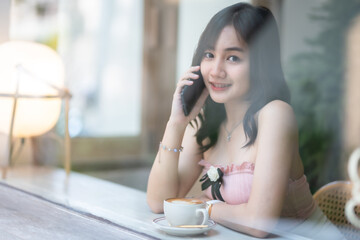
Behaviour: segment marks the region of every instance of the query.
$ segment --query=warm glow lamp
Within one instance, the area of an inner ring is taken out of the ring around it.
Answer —
[[[64,67],[61,59],[55,51],[48,47],[38,43],[22,41],[11,41],[0,45],[0,132],[9,136],[8,145],[8,160],[3,169],[3,178],[5,178],[7,166],[11,164],[11,157],[13,149],[13,137],[19,137],[23,138],[37,136],[43,134],[53,128],[58,120],[61,110],[62,99],[66,99],[65,150],[65,164],[68,174],[70,166],[68,125],[67,127],[68,101],[70,97],[69,91],[64,88]]]

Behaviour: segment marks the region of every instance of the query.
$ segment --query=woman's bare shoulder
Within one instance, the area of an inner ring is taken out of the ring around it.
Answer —
[[[265,113],[273,112],[279,114],[277,113],[286,112],[293,112],[293,110],[290,104],[281,100],[273,100],[262,107],[259,112],[260,113],[264,112]]]
[[[295,130],[297,129],[297,125],[294,111],[290,104],[280,100],[275,100],[266,104],[263,108],[259,110],[259,117],[258,115],[259,123],[259,127],[264,126],[281,126],[286,129],[286,128]]]

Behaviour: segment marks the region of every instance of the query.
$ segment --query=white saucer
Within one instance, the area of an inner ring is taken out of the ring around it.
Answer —
[[[159,229],[165,232],[170,235],[181,236],[187,236],[194,235],[203,234],[210,230],[211,229],[216,226],[216,224],[213,220],[209,219],[207,223],[207,227],[192,228],[178,227],[173,227],[169,225],[165,218],[166,217],[160,217],[153,220],[153,224]]]

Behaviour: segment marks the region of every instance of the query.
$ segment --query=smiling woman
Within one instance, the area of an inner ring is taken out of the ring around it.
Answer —
[[[243,40],[238,38],[235,28],[232,26],[227,26],[221,32],[214,48],[205,51],[203,59],[200,66],[202,75],[203,75],[207,88],[212,90],[209,91],[211,97],[215,102],[222,103],[230,101],[236,101],[240,98],[245,98],[250,86],[249,79],[249,53],[247,47],[244,43]],[[227,81],[223,81],[222,79],[227,79]]]
[[[258,237],[264,237],[278,229],[282,231],[306,232],[306,236],[320,238],[331,231],[331,239],[342,239],[341,235],[316,205],[309,189],[298,149],[298,136],[296,119],[290,104],[290,94],[283,75],[280,58],[279,34],[273,14],[266,7],[255,7],[246,3],[238,3],[225,8],[214,15],[203,32],[193,57],[192,66],[181,76],[174,94],[171,113],[163,136],[162,145],[166,145],[169,149],[183,148],[182,152],[169,151],[160,148],[153,164],[148,183],[147,199],[150,207],[154,212],[163,212],[163,200],[173,197],[184,198],[198,178],[204,176],[199,180],[204,182],[202,199],[212,200],[217,199],[223,201],[212,208],[212,219],[226,227]],[[203,79],[206,87],[189,115],[184,114],[180,96],[183,88]],[[306,231],[310,222],[315,228],[311,227]],[[214,180],[214,172],[219,174]]]

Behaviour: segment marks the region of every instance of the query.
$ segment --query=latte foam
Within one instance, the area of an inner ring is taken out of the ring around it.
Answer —
[[[167,201],[171,203],[180,204],[201,204],[204,202],[198,199],[194,199],[178,198],[174,198],[172,199],[168,199]]]

